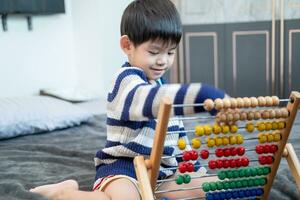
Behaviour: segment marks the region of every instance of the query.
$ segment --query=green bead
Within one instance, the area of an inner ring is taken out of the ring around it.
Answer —
[[[257,175],[259,176],[263,175],[263,169],[262,168],[258,168],[257,171]]]
[[[244,170],[245,174],[244,176],[247,177],[251,176],[251,170],[248,168],[247,168]]]
[[[243,181],[242,179],[242,183],[243,187],[248,187],[248,180],[244,179]]]
[[[270,173],[271,169],[270,167],[263,167],[264,175],[268,175]]]
[[[238,188],[242,188],[243,186],[241,181],[236,181],[236,187]]]
[[[231,170],[226,172],[226,177],[230,179],[231,178],[233,177],[233,174]]]
[[[247,170],[243,169],[240,169],[239,172],[239,177],[244,177],[245,175],[245,171]]]
[[[215,184],[217,184],[217,188],[218,190],[222,190],[223,188],[223,183],[219,181]]]
[[[204,192],[206,192],[210,191],[210,184],[206,182],[202,184],[202,188]]]
[[[178,175],[176,178],[176,184],[181,185],[184,181],[184,179],[182,175]]]
[[[254,182],[253,179],[249,179],[248,182],[248,186],[250,187],[254,186]]]
[[[239,171],[237,170],[233,170],[233,178],[238,178],[239,176]]]
[[[225,181],[223,184],[225,190],[229,189],[230,188],[230,184],[229,181]]]
[[[257,169],[255,168],[251,168],[251,176],[257,176]]]
[[[255,186],[259,186],[260,185],[260,181],[259,178],[255,178],[257,179],[254,179],[254,184]]]
[[[260,178],[260,186],[264,186],[267,182],[267,179],[265,178]]]
[[[220,180],[224,180],[226,177],[226,172],[224,171],[219,171],[218,173],[218,177]]]
[[[231,189],[235,189],[236,188],[236,184],[235,181],[231,181],[230,183],[230,187]]]
[[[191,176],[187,174],[184,174],[183,177],[183,182],[186,184],[190,183],[191,179]]]
[[[210,188],[213,192],[214,191],[217,189],[217,184],[215,182],[211,182],[210,184]]]

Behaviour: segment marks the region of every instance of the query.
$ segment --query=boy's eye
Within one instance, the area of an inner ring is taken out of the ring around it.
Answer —
[[[176,53],[173,51],[170,52],[168,52],[168,55],[172,55]]]
[[[158,53],[159,52],[153,51],[147,51],[152,55],[157,55]]]

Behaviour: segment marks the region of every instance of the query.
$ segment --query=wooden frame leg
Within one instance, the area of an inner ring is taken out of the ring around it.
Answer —
[[[296,154],[292,145],[293,144],[287,143],[285,147],[285,149],[283,153],[283,157],[285,157],[287,161],[292,174],[296,182],[298,188],[300,191],[300,165],[299,160]]]

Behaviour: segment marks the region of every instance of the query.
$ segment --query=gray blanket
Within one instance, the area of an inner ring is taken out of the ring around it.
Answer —
[[[95,170],[93,160],[94,155],[97,150],[104,147],[106,137],[105,130],[105,116],[97,116],[91,123],[63,130],[42,134],[27,136],[0,141],[0,199],[6,200],[21,199],[44,199],[38,195],[28,192],[28,189],[40,185],[54,183],[68,179],[75,179],[79,182],[81,190],[91,190],[94,180]],[[277,175],[270,195],[270,199],[297,199],[298,193],[294,180],[289,171],[286,161],[283,160]],[[298,154],[300,153],[300,130],[299,125],[294,127],[293,132],[290,138],[295,147]],[[299,123],[299,115],[297,120]]]

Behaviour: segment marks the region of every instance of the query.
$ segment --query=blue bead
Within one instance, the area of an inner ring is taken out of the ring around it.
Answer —
[[[220,197],[218,193],[215,193],[213,194],[214,200],[220,200]]]
[[[234,199],[238,198],[238,193],[235,189],[232,193],[232,195]]]
[[[245,191],[241,190],[239,192],[239,198],[244,198],[245,196],[244,192]]]
[[[251,196],[251,193],[249,189],[247,190],[245,190],[244,195],[245,193],[245,197],[247,197]]]
[[[251,189],[250,192],[251,192],[251,196],[257,196],[256,189]]]
[[[226,192],[221,192],[219,193],[220,195],[221,200],[222,199],[226,199]]]
[[[165,197],[160,200],[169,200],[169,198]]]
[[[227,191],[226,194],[227,199],[231,199],[232,197],[232,192],[231,191]]]
[[[258,188],[256,192],[257,194],[257,196],[261,196],[264,192],[262,188]]]
[[[206,193],[206,200],[214,200],[213,194],[211,193]]]

